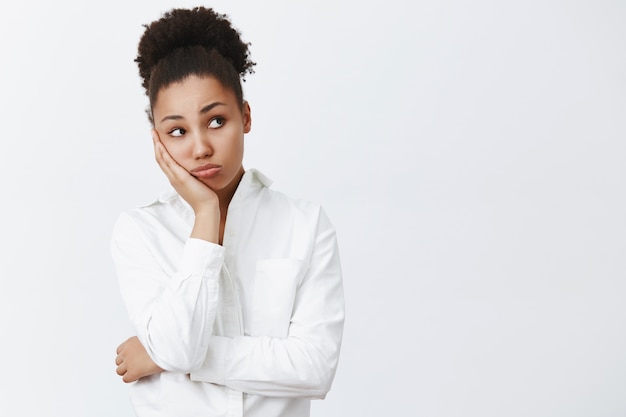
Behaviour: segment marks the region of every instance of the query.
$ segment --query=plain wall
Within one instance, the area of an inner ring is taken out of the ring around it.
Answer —
[[[338,374],[326,400],[313,403],[313,416],[546,416],[626,416],[626,194],[626,4],[622,1],[302,1],[219,1],[209,5],[230,16],[251,46],[256,71],[243,86],[252,107],[253,127],[246,140],[245,166],[258,168],[275,181],[273,188],[323,204],[338,229],[347,303],[345,338]],[[145,109],[147,104],[133,60],[143,27],[170,8],[197,5],[187,1],[35,1],[6,4],[0,14],[0,191],[3,195],[0,222],[0,323],[1,343],[0,414],[10,416],[132,416],[127,387],[114,372],[115,347],[131,334],[109,253],[110,230],[120,211],[152,201],[168,184],[154,161]]]

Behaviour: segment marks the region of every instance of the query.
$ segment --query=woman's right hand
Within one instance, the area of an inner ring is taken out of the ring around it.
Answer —
[[[152,136],[154,144],[155,158],[161,169],[165,174],[171,184],[182,198],[187,201],[194,211],[196,219],[192,232],[191,237],[207,240],[215,243],[219,242],[220,218],[219,200],[216,193],[210,188],[192,175],[174,160],[160,140],[158,133],[155,129],[152,129]]]
[[[117,366],[116,373],[121,376],[125,383],[133,382],[143,377],[159,373],[164,370],[154,363],[137,337],[133,336],[121,344],[116,351],[117,355],[115,361]]]

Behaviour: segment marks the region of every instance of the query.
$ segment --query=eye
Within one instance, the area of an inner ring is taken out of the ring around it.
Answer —
[[[222,117],[216,117],[210,120],[208,127],[214,129],[218,128],[224,125],[225,121],[226,120]]]
[[[183,136],[186,132],[184,129],[180,128],[175,128],[169,131],[169,135],[175,137],[179,137]]]

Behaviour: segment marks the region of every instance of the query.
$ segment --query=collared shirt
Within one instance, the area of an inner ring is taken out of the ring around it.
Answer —
[[[337,366],[343,330],[344,308],[341,272],[334,228],[320,206],[291,198],[268,188],[271,182],[258,171],[250,170],[245,173],[229,206],[222,246],[189,237],[194,221],[193,209],[174,191],[161,196],[155,203],[121,214],[113,231],[112,252],[124,301],[137,336],[154,362],[166,371],[139,380],[131,385],[131,400],[138,416],[302,417],[310,415],[310,399],[324,398],[330,388]]]

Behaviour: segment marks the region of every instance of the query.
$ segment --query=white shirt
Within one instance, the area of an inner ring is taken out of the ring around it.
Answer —
[[[113,231],[112,252],[124,301],[137,336],[154,362],[166,371],[141,379],[131,385],[131,400],[138,416],[303,417],[310,415],[310,399],[324,398],[331,386],[338,360],[343,330],[344,306],[340,265],[334,229],[320,206],[294,199],[268,188],[271,182],[258,171],[250,170],[245,173],[229,206],[222,246],[189,237],[195,216],[190,206],[173,191],[162,196],[154,203],[122,214]]]

